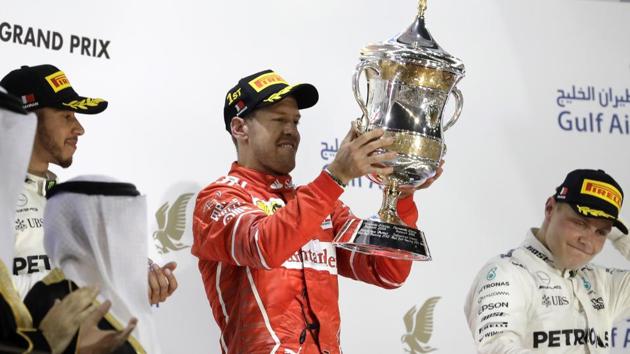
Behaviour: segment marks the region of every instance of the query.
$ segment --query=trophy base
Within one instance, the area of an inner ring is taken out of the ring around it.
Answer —
[[[386,223],[381,221],[369,220],[355,220],[348,221],[339,234],[335,238],[333,243],[340,248],[355,252],[371,255],[381,256],[394,259],[417,261],[428,261],[432,260],[423,231],[402,225]]]

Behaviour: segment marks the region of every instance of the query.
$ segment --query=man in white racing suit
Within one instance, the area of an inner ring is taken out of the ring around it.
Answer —
[[[630,244],[627,227],[618,219],[624,192],[614,179],[601,170],[575,170],[570,173],[545,204],[545,217],[541,227],[529,230],[521,246],[491,260],[479,272],[470,290],[465,307],[468,323],[479,353],[608,353],[611,346],[610,332],[616,320],[630,314],[630,271],[600,267],[589,263],[602,249],[607,238],[611,239],[615,248],[630,260]],[[613,225],[623,233],[611,232]]]

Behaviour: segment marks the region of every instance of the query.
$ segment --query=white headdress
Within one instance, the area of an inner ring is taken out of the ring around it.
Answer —
[[[4,89],[0,87],[0,210],[0,259],[10,271],[13,264],[13,252],[15,245],[15,230],[14,232],[16,204],[20,192],[23,188],[24,180],[31,154],[37,122],[35,114],[20,114],[7,110],[3,103],[5,99],[9,99]]]
[[[79,286],[95,285],[99,287],[101,300],[109,299],[112,303],[110,313],[124,325],[133,317],[138,318],[138,325],[132,334],[142,345],[149,354],[158,353],[158,349],[150,305],[148,299],[148,259],[146,197],[140,195],[133,184],[121,183],[110,177],[102,176],[80,176],[58,185],[49,192],[44,218],[44,245],[53,265],[62,269],[67,279],[73,280]]]

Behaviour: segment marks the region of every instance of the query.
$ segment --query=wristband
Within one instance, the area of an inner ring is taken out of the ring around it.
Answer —
[[[336,183],[343,188],[346,188],[347,185],[345,184],[337,177],[327,168],[324,170],[335,182]]]

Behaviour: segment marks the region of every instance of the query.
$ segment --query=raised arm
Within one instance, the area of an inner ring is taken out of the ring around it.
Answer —
[[[630,316],[630,271],[618,269],[607,269],[606,271],[609,293],[610,305],[614,317]],[[615,247],[626,259],[630,260],[630,236],[613,231],[609,236],[609,238]]]
[[[313,238],[320,228],[323,221],[333,211],[336,202],[343,190],[327,173],[322,172],[314,181],[298,189],[294,198],[272,215],[267,215],[253,203],[249,194],[241,187],[233,183],[219,181],[212,184],[201,192],[198,196],[194,214],[193,227],[194,242],[192,253],[201,259],[219,261],[242,266],[269,269],[278,267],[294,253]]]

